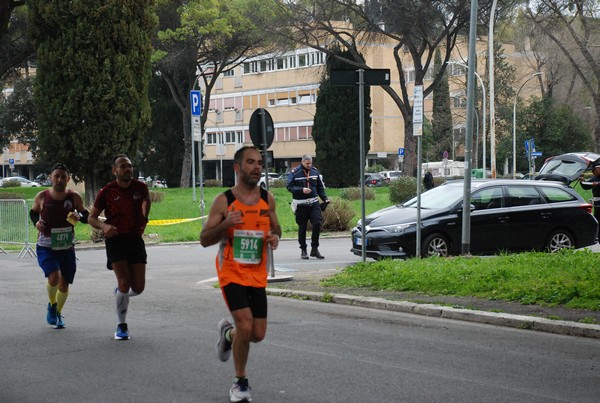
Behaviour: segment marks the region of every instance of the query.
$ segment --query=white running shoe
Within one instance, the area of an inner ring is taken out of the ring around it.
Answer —
[[[248,378],[242,378],[233,383],[229,393],[230,397],[230,402],[234,403],[237,402],[250,402],[252,401],[250,393],[251,388],[248,383]]]

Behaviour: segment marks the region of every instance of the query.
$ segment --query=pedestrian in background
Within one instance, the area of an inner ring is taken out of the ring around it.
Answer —
[[[219,282],[224,298],[234,320],[234,326],[225,318],[218,323],[219,338],[216,347],[218,358],[224,362],[228,360],[232,350],[235,370],[235,379],[229,393],[230,402],[251,401],[250,388],[246,372],[246,366],[251,342],[257,343],[263,340],[266,334],[267,322],[267,300],[266,296],[267,276],[267,246],[274,250],[278,247],[281,231],[275,208],[275,200],[272,194],[258,185],[263,168],[263,160],[260,152],[256,147],[248,146],[239,149],[234,156],[234,169],[238,176],[238,183],[232,188],[217,196],[213,202],[207,221],[200,234],[200,243],[205,247],[220,243],[216,264]]]
[[[591,166],[593,176],[589,180],[585,181],[582,175],[580,179],[580,184],[583,189],[588,190],[592,190],[592,197],[591,201],[594,207],[594,216],[600,224],[600,161],[595,161]],[[598,237],[600,237],[600,231],[599,229]]]
[[[429,190],[433,188],[434,186],[433,176],[432,175],[431,170],[427,170],[424,176],[423,182],[425,189],[425,190]]]
[[[293,169],[288,176],[287,187],[288,191],[292,193],[293,198],[292,207],[295,213],[295,218],[298,225],[298,240],[301,251],[301,259],[309,259],[307,249],[306,234],[309,220],[312,224],[311,247],[310,256],[320,259],[325,259],[318,250],[322,219],[322,210],[330,202],[325,193],[325,188],[320,174],[318,170],[312,166],[312,156],[308,154],[302,156],[301,165]],[[323,208],[319,202],[319,197],[323,202]]]
[[[112,172],[116,179],[101,189],[97,196],[89,216],[89,223],[95,228],[102,230],[105,240],[107,259],[107,268],[114,271],[117,281],[117,286],[114,290],[117,318],[117,329],[113,337],[117,340],[128,340],[130,336],[126,319],[129,303],[129,298],[141,294],[145,287],[145,283],[147,256],[142,235],[147,225],[151,204],[147,185],[134,179],[132,162],[126,155],[117,155],[113,161]],[[99,216],[104,210],[105,221],[100,220]]]
[[[30,213],[30,217],[38,232],[38,236],[36,248],[38,263],[47,278],[47,283],[46,287],[49,300],[46,317],[48,323],[57,329],[66,327],[62,314],[69,293],[69,285],[73,283],[76,271],[75,240],[74,225],[79,221],[87,224],[88,212],[84,206],[82,197],[77,192],[65,189],[70,179],[70,173],[66,165],[57,162],[50,171],[51,188],[40,192],[36,195]]]

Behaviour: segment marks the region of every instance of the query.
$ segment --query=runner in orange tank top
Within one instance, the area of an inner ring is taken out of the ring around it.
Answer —
[[[250,388],[245,374],[250,342],[261,342],[265,337],[267,325],[267,301],[265,288],[267,284],[267,247],[277,248],[281,234],[281,230],[275,210],[275,201],[272,194],[261,189],[258,185],[263,167],[261,152],[256,147],[241,147],[234,156],[234,169],[238,176],[238,184],[231,189],[217,196],[213,202],[209,215],[200,235],[200,242],[205,247],[220,243],[216,264],[221,290],[234,321],[233,326],[225,318],[218,323],[219,339],[216,347],[218,356],[221,361],[227,361],[233,350],[236,378],[230,390],[230,402],[251,401]]]

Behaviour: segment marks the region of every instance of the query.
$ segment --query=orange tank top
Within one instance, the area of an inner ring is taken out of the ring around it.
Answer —
[[[248,206],[236,199],[231,190],[227,190],[224,194],[227,198],[228,206],[228,211],[242,211],[243,224],[228,229],[227,238],[221,241],[219,252],[216,261],[216,265],[220,287],[225,286],[230,283],[260,288],[265,288],[267,284],[267,255],[266,238],[270,229],[270,211],[268,201],[268,192],[261,188],[259,201],[256,205]]]

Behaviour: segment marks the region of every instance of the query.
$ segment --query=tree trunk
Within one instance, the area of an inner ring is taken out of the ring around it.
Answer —
[[[189,188],[191,185],[191,179],[192,163],[191,154],[193,145],[192,140],[192,133],[191,128],[190,113],[189,108],[185,108],[182,112],[183,116],[183,130],[184,148],[182,162],[182,168],[180,184],[180,188]]]

